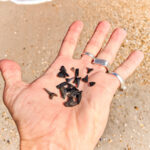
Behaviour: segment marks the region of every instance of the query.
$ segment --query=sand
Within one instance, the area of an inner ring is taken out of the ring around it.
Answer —
[[[138,49],[144,52],[145,58],[141,65],[137,69],[136,71],[126,82],[128,89],[124,92],[117,92],[112,102],[109,120],[104,134],[94,150],[149,150],[150,148],[150,78],[150,12],[149,14],[150,6],[150,0],[75,0],[53,0],[52,2],[31,6],[19,6],[9,2],[0,2],[0,60],[5,58],[13,60],[19,63],[22,69],[23,80],[29,83],[41,75],[53,61],[57,55],[64,36],[70,24],[76,20],[82,20],[84,24],[84,28],[78,43],[75,53],[74,58],[79,58],[80,55],[98,22],[102,20],[108,20],[112,26],[111,32],[115,27],[122,27],[127,30],[128,35],[121,47],[114,63],[112,66],[112,70],[120,64],[128,55],[132,51]],[[0,150],[19,150],[19,136],[15,124],[3,103],[2,92],[3,94],[4,81],[0,75],[0,93],[1,97],[0,104]]]

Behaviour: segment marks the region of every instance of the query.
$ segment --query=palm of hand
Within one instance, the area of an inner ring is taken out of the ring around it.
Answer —
[[[72,149],[69,147],[73,147],[75,149],[93,149],[97,141],[102,134],[105,128],[107,122],[109,111],[109,107],[113,96],[116,90],[119,85],[118,79],[111,75],[107,73],[103,66],[94,65],[88,60],[88,56],[85,56],[78,60],[75,60],[65,54],[67,50],[72,52],[76,44],[77,38],[77,32],[79,34],[81,30],[81,23],[77,22],[71,27],[62,46],[60,53],[55,61],[41,77],[34,81],[30,84],[24,83],[21,79],[21,77],[18,65],[16,63],[5,60],[1,60],[0,66],[4,78],[6,82],[6,85],[4,93],[4,101],[17,125],[19,132],[21,140],[28,141],[36,141],[44,139],[57,145],[63,145],[65,149]],[[95,69],[89,75],[89,81],[93,81],[97,83],[93,86],[89,87],[87,83],[81,82],[80,83],[79,89],[83,91],[82,94],[82,98],[80,104],[73,107],[63,107],[64,100],[60,96],[59,90],[55,86],[59,84],[64,81],[64,78],[58,78],[57,74],[59,70],[62,65],[66,66],[67,71],[72,78],[75,74],[69,69],[72,67],[79,68],[79,76],[83,78],[86,74],[86,67]],[[142,59],[142,54],[139,52],[133,52],[129,57],[116,71],[121,74],[124,79],[131,74]],[[118,38],[115,38],[117,30],[112,34],[114,34],[111,38],[112,40],[115,36],[114,46],[118,44],[118,48],[122,41],[124,37],[123,32],[119,34],[117,33]],[[42,89],[45,88],[59,95],[50,100],[48,94]],[[97,30],[102,30],[103,26],[109,23],[105,22],[103,22],[98,26]],[[96,44],[93,48],[97,54],[99,48],[101,44],[100,43],[98,48],[96,43],[97,42],[93,42]],[[95,36],[92,37],[99,39],[100,33],[95,32]],[[93,44],[92,38],[87,47],[87,49]],[[74,30],[80,27],[80,31]],[[111,42],[111,39],[107,45],[109,46]],[[110,59],[110,52],[108,52],[108,55]],[[112,58],[108,61],[112,62]],[[136,60],[137,56],[140,59]],[[12,72],[8,70],[11,68]],[[72,39],[70,40],[71,36],[72,34]],[[124,68],[126,72],[124,74]],[[116,51],[112,56],[115,55]],[[122,40],[120,39],[122,35]],[[70,143],[67,145],[66,143]]]
[[[100,129],[104,127],[106,123],[109,110],[109,104],[111,99],[113,95],[113,91],[110,91],[110,96],[106,98],[101,100],[101,97],[105,97],[105,92],[108,92],[105,87],[112,81],[110,76],[104,72],[103,67],[101,72],[99,66],[93,66],[90,62],[88,66],[84,60],[75,60],[63,57],[58,57],[51,67],[48,72],[32,83],[23,85],[18,84],[18,89],[14,89],[17,93],[13,93],[15,100],[11,99],[12,103],[10,109],[12,112],[14,120],[17,122],[18,128],[20,132],[21,138],[24,140],[31,140],[40,138],[45,137],[49,137],[55,136],[56,140],[60,137],[60,133],[64,133],[68,135],[68,139],[73,136],[80,140],[86,137],[91,140],[93,136],[95,137],[94,142],[101,136],[102,132]],[[88,87],[88,84],[83,82],[80,83],[79,89],[83,91],[82,99],[80,104],[74,107],[68,108],[63,105],[64,101],[60,96],[58,89],[56,89],[56,85],[64,81],[64,78],[59,78],[56,76],[60,67],[63,64],[67,69],[67,71],[72,78],[74,74],[70,69],[73,65],[76,69],[78,67],[80,72],[80,76],[83,77],[86,75],[86,66],[91,67],[95,69],[89,74],[89,80],[97,83],[92,87]],[[47,94],[42,88],[46,88],[54,92],[59,96],[52,99],[54,100],[50,100]],[[96,106],[99,102],[102,107],[97,109]],[[101,120],[101,115],[105,115],[105,119]],[[61,139],[67,140],[64,134]],[[8,100],[9,95],[5,95]],[[91,101],[95,101],[95,104],[91,102]],[[96,129],[98,131],[93,131]],[[77,137],[82,137],[80,139]]]

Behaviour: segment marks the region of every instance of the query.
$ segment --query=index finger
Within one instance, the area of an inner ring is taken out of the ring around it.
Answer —
[[[80,21],[76,21],[74,22],[73,22],[68,31],[62,43],[59,53],[59,55],[67,56],[72,57],[74,52],[74,50],[76,46],[78,39],[83,27],[83,23]]]

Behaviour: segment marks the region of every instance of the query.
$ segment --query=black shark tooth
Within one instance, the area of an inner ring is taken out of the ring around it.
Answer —
[[[67,85],[67,88],[71,88],[75,87],[73,84],[67,83],[68,87]]]
[[[61,87],[60,90],[61,95],[63,99],[65,99],[67,91],[64,87]]]
[[[93,71],[93,68],[87,68],[87,73],[91,73],[89,72]]]
[[[61,78],[65,78],[65,76],[66,76],[64,72],[60,72],[56,75]]]
[[[95,82],[89,82],[89,86],[91,87],[91,86],[95,85]]]
[[[66,75],[68,78],[69,74],[66,72],[64,72],[66,78]]]
[[[72,87],[68,87],[67,90],[69,94],[68,93],[68,97],[69,95],[74,96],[72,95],[76,90],[76,92],[80,91],[74,86]]]
[[[70,94],[67,96],[75,97],[79,94],[81,93],[77,90],[71,90]]]
[[[77,67],[75,70],[75,78],[78,77],[79,73],[79,69]]]
[[[66,72],[66,68],[63,66],[61,66],[60,71],[62,71]]]
[[[57,75],[58,77],[65,78],[67,76],[68,76],[70,75],[66,72],[66,68],[63,66],[61,66],[60,71]]]
[[[67,93],[71,91],[73,89],[71,87],[67,87],[66,89]]]
[[[73,101],[73,97],[68,97],[68,99],[64,104],[64,106],[68,107],[72,107],[78,104],[77,103],[76,101]]]
[[[51,92],[45,88],[44,89],[49,95],[50,100],[51,99],[55,96],[57,96],[57,94],[56,94],[52,92]]]
[[[70,76],[69,75],[69,74],[63,71],[60,71],[57,75],[58,77],[63,78]]]
[[[78,88],[80,83],[81,77],[77,78],[76,79],[76,84]]]
[[[82,79],[83,82],[88,82],[88,75],[87,75],[83,78]]]
[[[72,90],[76,91],[80,91],[74,86],[73,85]]]
[[[73,82],[74,83],[75,83],[78,88],[80,83],[81,78],[82,77],[76,77]]]
[[[79,104],[81,100],[82,95],[82,91],[81,91],[76,95],[77,103],[78,104]]]
[[[63,87],[68,84],[67,82],[63,82],[59,84],[55,87],[59,89],[62,87]]]
[[[75,68],[73,67],[69,70],[74,71],[75,71]]]

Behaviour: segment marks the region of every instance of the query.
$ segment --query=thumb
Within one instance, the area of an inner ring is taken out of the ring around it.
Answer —
[[[15,62],[7,59],[4,59],[0,60],[0,70],[5,81],[6,86],[10,86],[16,83],[17,82],[22,80],[21,77],[21,69],[19,65]]]

